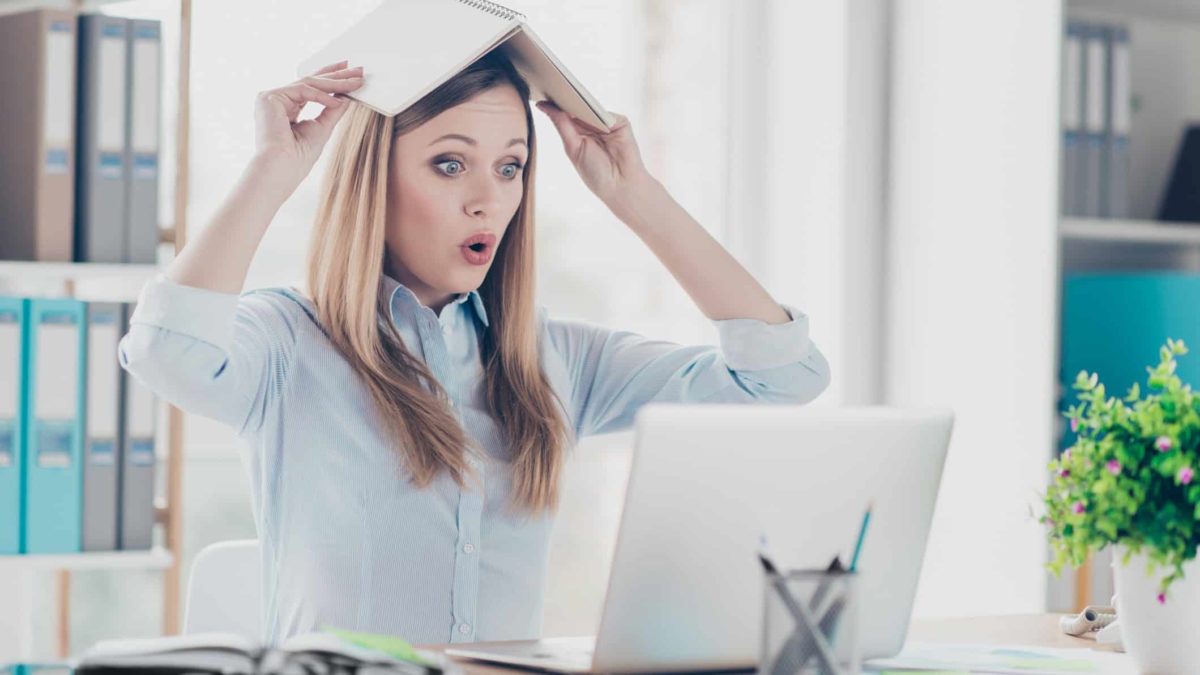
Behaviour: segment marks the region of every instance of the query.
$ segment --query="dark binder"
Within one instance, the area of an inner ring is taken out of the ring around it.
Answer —
[[[1166,221],[1200,222],[1200,126],[1191,126],[1186,130],[1177,152],[1172,173],[1160,207],[1159,219]]]

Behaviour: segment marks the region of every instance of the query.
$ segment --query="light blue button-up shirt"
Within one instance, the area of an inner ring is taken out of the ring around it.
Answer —
[[[264,289],[237,295],[178,285],[161,275],[146,284],[118,352],[122,366],[167,401],[188,412],[213,418],[238,429],[262,554],[265,639],[271,643],[324,625],[398,635],[420,644],[540,637],[548,547],[553,514],[523,515],[508,511],[511,481],[508,449],[485,407],[478,336],[489,324],[479,293],[463,293],[436,314],[390,276],[381,281],[392,319],[409,351],[424,362],[447,391],[467,433],[487,452],[473,461],[481,482],[460,488],[444,472],[425,490],[413,486],[389,441],[368,390],[318,326],[312,303],[291,289]],[[752,319],[715,320],[720,346],[684,346],[578,321],[552,319],[539,307],[538,322],[543,370],[570,414],[576,437],[627,429],[639,407],[650,401],[803,403],[821,394],[830,379],[827,362],[809,338],[807,316],[784,304],[791,321],[775,325]]]

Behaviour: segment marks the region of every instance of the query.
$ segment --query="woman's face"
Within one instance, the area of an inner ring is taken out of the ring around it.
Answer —
[[[437,311],[458,294],[479,288],[490,268],[500,242],[523,197],[523,168],[528,158],[528,135],[524,105],[514,86],[506,85],[492,88],[448,110],[394,140],[388,186],[386,240],[391,272],[427,306]]]

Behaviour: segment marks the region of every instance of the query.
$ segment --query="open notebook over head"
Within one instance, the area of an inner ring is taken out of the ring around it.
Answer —
[[[486,0],[386,0],[367,15],[299,65],[297,75],[306,76],[327,65],[348,59],[350,65],[364,67],[364,84],[348,96],[388,117],[398,114],[481,57],[497,48],[502,50],[530,86],[533,100],[547,99],[580,120],[600,130],[610,130],[616,121],[559,61],[529,27],[523,14]]]

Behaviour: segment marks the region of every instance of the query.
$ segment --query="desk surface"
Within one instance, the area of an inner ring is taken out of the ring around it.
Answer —
[[[1054,648],[1089,648],[1112,651],[1111,646],[1097,644],[1093,636],[1075,637],[1064,635],[1058,627],[1059,614],[1047,615],[1016,615],[954,619],[915,620],[911,625],[908,637],[909,641],[990,644],[1016,644]],[[512,668],[468,660],[455,659],[462,665],[466,675],[511,675],[516,671]],[[448,645],[422,646],[439,652]],[[487,643],[477,643],[473,646],[483,645]]]

